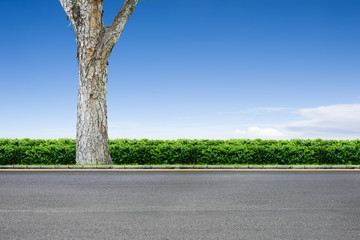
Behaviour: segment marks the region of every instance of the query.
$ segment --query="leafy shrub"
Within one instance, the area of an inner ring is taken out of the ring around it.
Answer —
[[[221,140],[191,140],[187,139],[171,140],[151,140],[143,139],[139,140],[119,139],[109,141],[111,156],[115,164],[188,164],[192,165],[199,164],[215,165],[220,164],[251,164],[265,165],[269,164],[276,165],[315,164],[349,164],[360,165],[360,140],[323,140],[319,139],[313,140],[291,139],[293,140],[265,140],[257,139],[253,140],[243,139]],[[0,139],[0,165],[30,164],[75,164],[76,152],[76,141],[72,139],[46,140],[17,139]]]

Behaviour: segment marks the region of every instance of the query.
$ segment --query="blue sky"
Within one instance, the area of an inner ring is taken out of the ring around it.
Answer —
[[[162,139],[194,138],[221,139],[246,138],[282,139],[299,138],[356,139],[360,136],[360,0],[202,0],[148,0],[140,3],[128,22],[122,35],[109,58],[108,106],[109,138]],[[75,36],[58,1],[26,0],[0,1],[1,16],[0,61],[0,101],[1,107],[0,138],[75,138],[76,125],[77,71]],[[123,2],[116,0],[104,0],[104,24],[109,25]]]

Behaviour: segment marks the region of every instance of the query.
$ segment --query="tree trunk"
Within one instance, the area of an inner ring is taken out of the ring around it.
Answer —
[[[107,117],[106,93],[107,87],[107,60],[114,46],[118,40],[122,32],[127,21],[135,9],[139,0],[125,0],[122,6],[111,25],[105,28],[103,21],[103,0],[59,0],[74,28],[77,42],[77,54],[79,70],[79,83],[77,116],[76,164],[112,164],[109,148]]]
[[[77,121],[76,162],[79,164],[112,164],[109,148],[108,130],[107,121],[107,106],[106,102],[107,84],[107,72],[106,65],[99,60],[90,61],[90,63],[86,64],[79,60],[79,89],[78,94]]]
[[[103,50],[98,47],[103,37],[105,30],[102,18],[102,1],[83,1],[78,7],[78,11],[81,16],[78,20],[76,33],[77,41],[77,53],[79,72],[79,84],[77,114],[76,164],[112,164],[110,155],[108,134],[107,117],[106,92],[107,84],[107,68],[106,70],[107,57],[102,57]]]

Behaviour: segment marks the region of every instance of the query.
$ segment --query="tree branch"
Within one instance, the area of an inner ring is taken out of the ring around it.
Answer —
[[[100,45],[102,57],[103,59],[107,59],[112,50],[112,49],[118,40],[124,28],[127,21],[134,11],[138,2],[138,0],[125,0],[125,1],[121,8],[117,14],[111,25],[105,29],[104,35],[102,41]]]
[[[59,0],[59,1],[68,17],[72,24],[76,34],[78,29],[79,25],[80,20],[81,22],[80,5],[79,0]]]

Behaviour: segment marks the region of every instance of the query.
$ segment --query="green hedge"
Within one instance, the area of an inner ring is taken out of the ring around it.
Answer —
[[[264,165],[268,164],[279,165],[312,164],[347,164],[360,165],[360,140],[303,140],[299,139],[287,140],[263,140],[259,139],[253,140],[238,139],[228,140],[190,140],[186,139],[174,140],[150,140],[144,139],[140,140],[119,139],[115,140],[110,140],[110,149],[112,158],[115,164],[191,164],[189,165],[200,164],[214,165],[221,164],[251,164]],[[16,139],[0,139],[0,165],[29,164],[75,164],[76,141],[72,139],[46,140]]]

